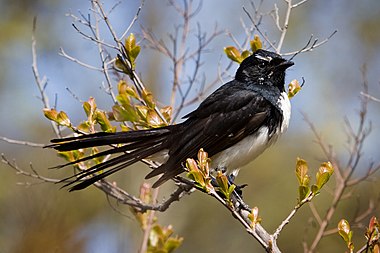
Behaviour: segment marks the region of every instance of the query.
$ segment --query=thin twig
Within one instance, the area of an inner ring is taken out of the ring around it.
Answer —
[[[360,92],[361,95],[366,97],[371,100],[376,102],[380,102],[380,99],[375,97],[363,92]]]
[[[318,43],[318,39],[315,39],[311,45],[311,46],[303,48],[305,49],[290,52],[282,53],[281,55],[285,56],[292,55],[305,52],[310,52],[314,50],[316,48],[321,46],[329,41],[329,40],[339,31],[335,30],[325,39],[319,42]]]
[[[292,211],[290,213],[282,222],[278,227],[273,235],[272,235],[275,241],[278,237],[283,229],[290,221],[295,215],[300,208],[306,203],[310,202],[315,196],[311,191],[309,194],[309,195],[296,205]]]
[[[27,141],[23,141],[12,139],[6,137],[0,136],[0,140],[2,140],[8,143],[20,145],[23,145],[31,147],[36,147],[40,148],[45,146],[44,144],[36,143]]]
[[[140,253],[144,253],[147,251],[148,241],[152,227],[153,223],[154,223],[155,211],[153,210],[151,210],[149,214],[146,227],[144,229],[143,240],[142,240],[140,248],[138,252]],[[152,203],[155,204],[156,204],[157,199],[159,190],[159,188],[154,188],[156,189],[153,189],[152,199]]]
[[[45,91],[47,84],[47,78],[44,76],[41,80],[39,73],[37,63],[36,42],[35,34],[37,18],[35,17],[34,16],[33,22],[32,43],[32,70],[34,75],[35,81],[39,90],[41,96],[41,100],[43,104],[44,108],[50,109],[49,99]],[[60,132],[58,127],[57,124],[52,121],[50,121],[52,127],[54,132],[55,132],[56,136],[60,136]]]
[[[287,4],[287,9],[286,11],[284,23],[282,27],[281,28],[281,33],[280,38],[277,45],[276,52],[279,53],[281,52],[282,46],[284,42],[286,34],[288,30],[289,24],[290,14],[292,10],[293,6],[292,5],[292,0],[284,0]]]
[[[248,11],[244,6],[243,9],[243,10],[251,21],[254,26],[259,33],[270,46],[272,48],[276,48],[275,46],[270,40],[267,36],[267,35],[263,33],[259,27],[257,25],[255,21],[252,17]]]
[[[49,178],[39,175],[33,167],[31,163],[30,166],[31,171],[32,169],[32,173],[26,171],[19,168],[15,161],[12,162],[6,158],[6,157],[2,152],[1,157],[1,161],[8,166],[17,172],[17,174],[23,175],[29,177],[37,179],[44,182],[55,183],[59,182],[61,180]]]
[[[60,48],[59,55],[60,55],[75,63],[76,63],[84,67],[89,69],[98,71],[102,71],[103,70],[99,68],[85,63],[79,60],[78,59],[71,56],[66,53],[63,48]]]
[[[125,37],[126,37],[129,32],[135,23],[137,21],[142,8],[143,8],[144,4],[145,4],[145,0],[142,0],[140,5],[135,15],[127,28],[124,32],[120,37],[119,39],[120,41]]]

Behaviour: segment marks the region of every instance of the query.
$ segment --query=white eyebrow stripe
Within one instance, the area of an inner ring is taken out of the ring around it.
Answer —
[[[269,62],[272,60],[272,57],[267,56],[269,57],[265,57],[258,55],[255,56],[255,57],[262,60]]]

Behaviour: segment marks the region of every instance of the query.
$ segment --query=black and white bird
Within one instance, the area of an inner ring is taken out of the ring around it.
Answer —
[[[277,140],[279,136],[287,130],[290,118],[291,106],[285,88],[285,70],[295,63],[282,58],[279,54],[264,50],[258,50],[243,61],[236,72],[235,79],[225,84],[211,94],[193,111],[185,116],[186,120],[179,124],[153,129],[124,132],[108,133],[98,133],[52,140],[52,144],[48,146],[59,151],[67,151],[99,146],[109,146],[110,148],[99,153],[59,167],[84,161],[95,157],[114,154],[115,156],[84,171],[78,172],[73,181],[68,184],[74,186],[69,190],[79,190],[87,187],[95,182],[131,165],[143,159],[160,156],[162,164],[148,174],[146,178],[160,176],[152,187],[157,187],[168,180],[184,172],[182,165],[187,158],[196,158],[198,151],[202,148],[210,155],[212,168],[226,169],[230,172],[238,169],[254,159]]]

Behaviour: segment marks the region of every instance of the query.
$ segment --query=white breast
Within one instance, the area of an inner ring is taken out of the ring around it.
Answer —
[[[237,169],[253,160],[258,156],[268,147],[275,142],[282,133],[286,131],[289,125],[291,110],[291,106],[287,94],[283,92],[277,102],[277,104],[282,110],[283,116],[283,120],[281,125],[270,138],[268,134],[269,130],[268,127],[262,127],[254,134],[245,138],[236,144],[221,152],[215,155],[211,159],[213,168],[226,168],[230,170]]]

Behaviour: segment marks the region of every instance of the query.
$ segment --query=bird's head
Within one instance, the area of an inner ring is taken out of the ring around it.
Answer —
[[[285,73],[286,69],[295,64],[294,63],[283,58],[279,54],[272,52],[260,49],[250,56],[243,60],[238,69],[236,73],[235,79],[238,81],[249,84],[277,86],[280,90],[284,90],[285,77]]]

